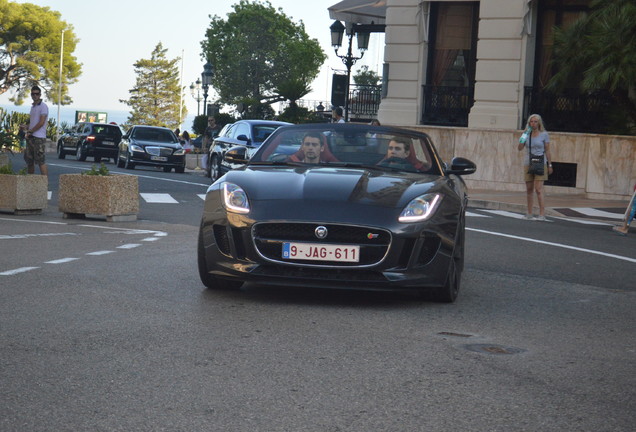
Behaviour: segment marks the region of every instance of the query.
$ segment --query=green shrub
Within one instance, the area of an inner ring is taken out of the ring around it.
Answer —
[[[88,170],[81,173],[84,175],[107,176],[111,174],[110,173],[108,169],[104,163],[101,163],[99,168],[98,168],[93,164],[90,170]]]

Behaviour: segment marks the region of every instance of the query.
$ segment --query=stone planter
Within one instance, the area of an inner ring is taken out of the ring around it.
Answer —
[[[46,176],[40,175],[24,175],[0,174],[0,209],[6,211],[16,214],[41,214],[43,209],[47,207],[48,193],[48,180]]]
[[[60,174],[58,206],[65,218],[83,218],[87,215],[104,216],[107,221],[136,221],[139,210],[138,177],[127,175],[110,175],[106,176],[75,174]]]
[[[0,167],[4,166],[9,165],[9,157],[8,155],[4,153],[0,153]]]
[[[202,169],[202,160],[203,154],[197,154],[190,153],[186,154],[186,168],[189,169],[194,170],[198,170]]]

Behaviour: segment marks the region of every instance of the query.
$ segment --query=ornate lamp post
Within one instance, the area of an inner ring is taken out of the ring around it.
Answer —
[[[204,100],[204,115],[208,115],[207,103],[208,91],[209,87],[211,84],[214,71],[212,64],[208,61],[204,66],[204,69],[201,75],[201,79],[202,83]]]
[[[191,83],[190,87],[190,91],[192,96],[197,102],[197,116],[201,115],[200,114],[200,103],[202,99],[201,94],[200,96],[201,85],[201,81],[198,77],[197,80],[193,83]]]
[[[361,59],[368,47],[370,37],[370,33],[351,23],[347,23],[347,28],[340,21],[336,20],[330,27],[332,44],[336,55],[342,60],[346,67],[347,71],[347,75],[344,114],[345,121],[349,121],[349,93],[351,69],[357,60]],[[342,45],[343,35],[346,29],[348,40],[348,49],[347,54],[341,55],[337,52]],[[361,53],[359,57],[352,56],[352,43],[353,35],[357,33],[357,40],[358,48]]]

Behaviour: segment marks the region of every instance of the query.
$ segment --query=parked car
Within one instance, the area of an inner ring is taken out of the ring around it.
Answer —
[[[208,188],[198,236],[198,268],[201,281],[210,289],[234,289],[249,281],[261,284],[330,288],[351,288],[367,290],[406,290],[426,292],[438,301],[453,302],[457,297],[464,265],[465,215],[468,200],[466,185],[460,176],[475,173],[475,163],[463,158],[454,158],[449,165],[443,162],[427,134],[404,129],[356,124],[304,124],[279,127],[250,158],[248,147],[237,147],[225,152],[224,161],[233,164],[248,164],[227,173]],[[402,157],[393,154],[402,146]],[[305,149],[307,145],[314,145],[313,153]]]
[[[228,149],[238,146],[244,146],[248,151],[248,156],[254,153],[271,133],[279,127],[291,124],[286,122],[262,120],[241,120],[225,126],[214,140],[213,144],[210,148],[207,167],[207,174],[213,181],[219,178],[228,171],[241,165],[230,163],[223,161],[223,156]]]
[[[81,122],[76,125],[69,131],[65,133],[58,139],[57,146],[57,154],[59,159],[65,159],[67,154],[73,154],[80,161],[85,161],[88,156],[94,157],[94,162],[100,162],[102,158],[110,158],[115,160],[118,150],[118,146],[122,137],[122,132],[119,126],[111,124],[85,122]]]
[[[117,166],[129,169],[134,169],[136,165],[141,165],[163,167],[164,172],[169,172],[173,169],[178,173],[183,173],[185,170],[185,151],[174,132],[167,128],[153,126],[135,125],[130,128],[122,138],[119,147]]]

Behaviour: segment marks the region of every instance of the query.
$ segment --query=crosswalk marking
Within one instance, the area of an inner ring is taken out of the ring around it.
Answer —
[[[524,219],[524,215],[517,213],[507,211],[499,210],[488,210],[486,209],[482,211],[484,211],[488,213],[490,213],[498,215],[517,219]]]
[[[620,220],[623,218],[623,214],[619,214],[593,208],[570,208],[579,213],[589,216],[596,217],[600,217],[613,219]]]
[[[170,194],[160,193],[140,193],[141,197],[148,203],[162,203],[179,204]]]
[[[475,213],[468,211],[466,212],[466,216],[471,217],[479,217],[488,218],[491,216],[481,214],[479,213]]]

